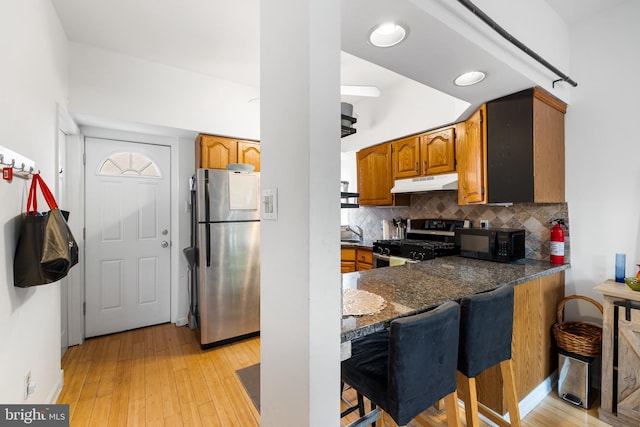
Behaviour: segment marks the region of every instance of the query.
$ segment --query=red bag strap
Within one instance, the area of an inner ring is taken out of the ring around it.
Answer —
[[[37,215],[37,198],[36,194],[37,186],[36,174],[34,174],[30,186],[28,198],[26,211],[27,215]]]
[[[50,209],[57,209],[58,207],[57,203],[55,199],[55,198],[46,184],[39,174],[37,174],[40,187],[46,201]]]
[[[27,215],[37,215],[37,188],[39,184],[40,189],[50,209],[54,209],[58,208],[57,203],[53,195],[48,187],[44,181],[39,174],[33,174],[32,182],[30,187],[27,205]]]

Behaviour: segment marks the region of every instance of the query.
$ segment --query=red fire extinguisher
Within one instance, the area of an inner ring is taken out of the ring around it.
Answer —
[[[550,262],[553,264],[564,264],[564,231],[561,225],[564,225],[564,221],[561,219],[555,219],[550,222],[556,224],[551,228],[550,233]]]

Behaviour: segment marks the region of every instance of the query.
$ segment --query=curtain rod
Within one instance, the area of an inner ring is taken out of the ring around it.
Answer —
[[[458,2],[464,6],[470,11],[504,38],[510,42],[535,60],[560,77],[561,78],[552,82],[554,87],[556,82],[564,81],[570,84],[571,86],[575,87],[579,84],[573,80],[567,75],[563,73],[535,52],[530,49],[504,29],[486,14],[470,1],[466,0],[458,0]]]

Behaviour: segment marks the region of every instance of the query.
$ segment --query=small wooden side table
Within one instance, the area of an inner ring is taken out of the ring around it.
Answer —
[[[603,316],[602,367],[601,390],[601,406],[599,410],[599,418],[614,426],[631,426],[636,427],[640,425],[640,292],[631,290],[626,284],[609,280],[596,285],[595,290],[604,294]]]

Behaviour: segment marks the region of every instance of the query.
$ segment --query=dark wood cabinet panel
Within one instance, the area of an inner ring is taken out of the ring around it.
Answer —
[[[487,107],[487,172],[488,203],[526,202],[547,203],[565,202],[564,116],[567,106],[539,88],[532,88],[488,102]]]

